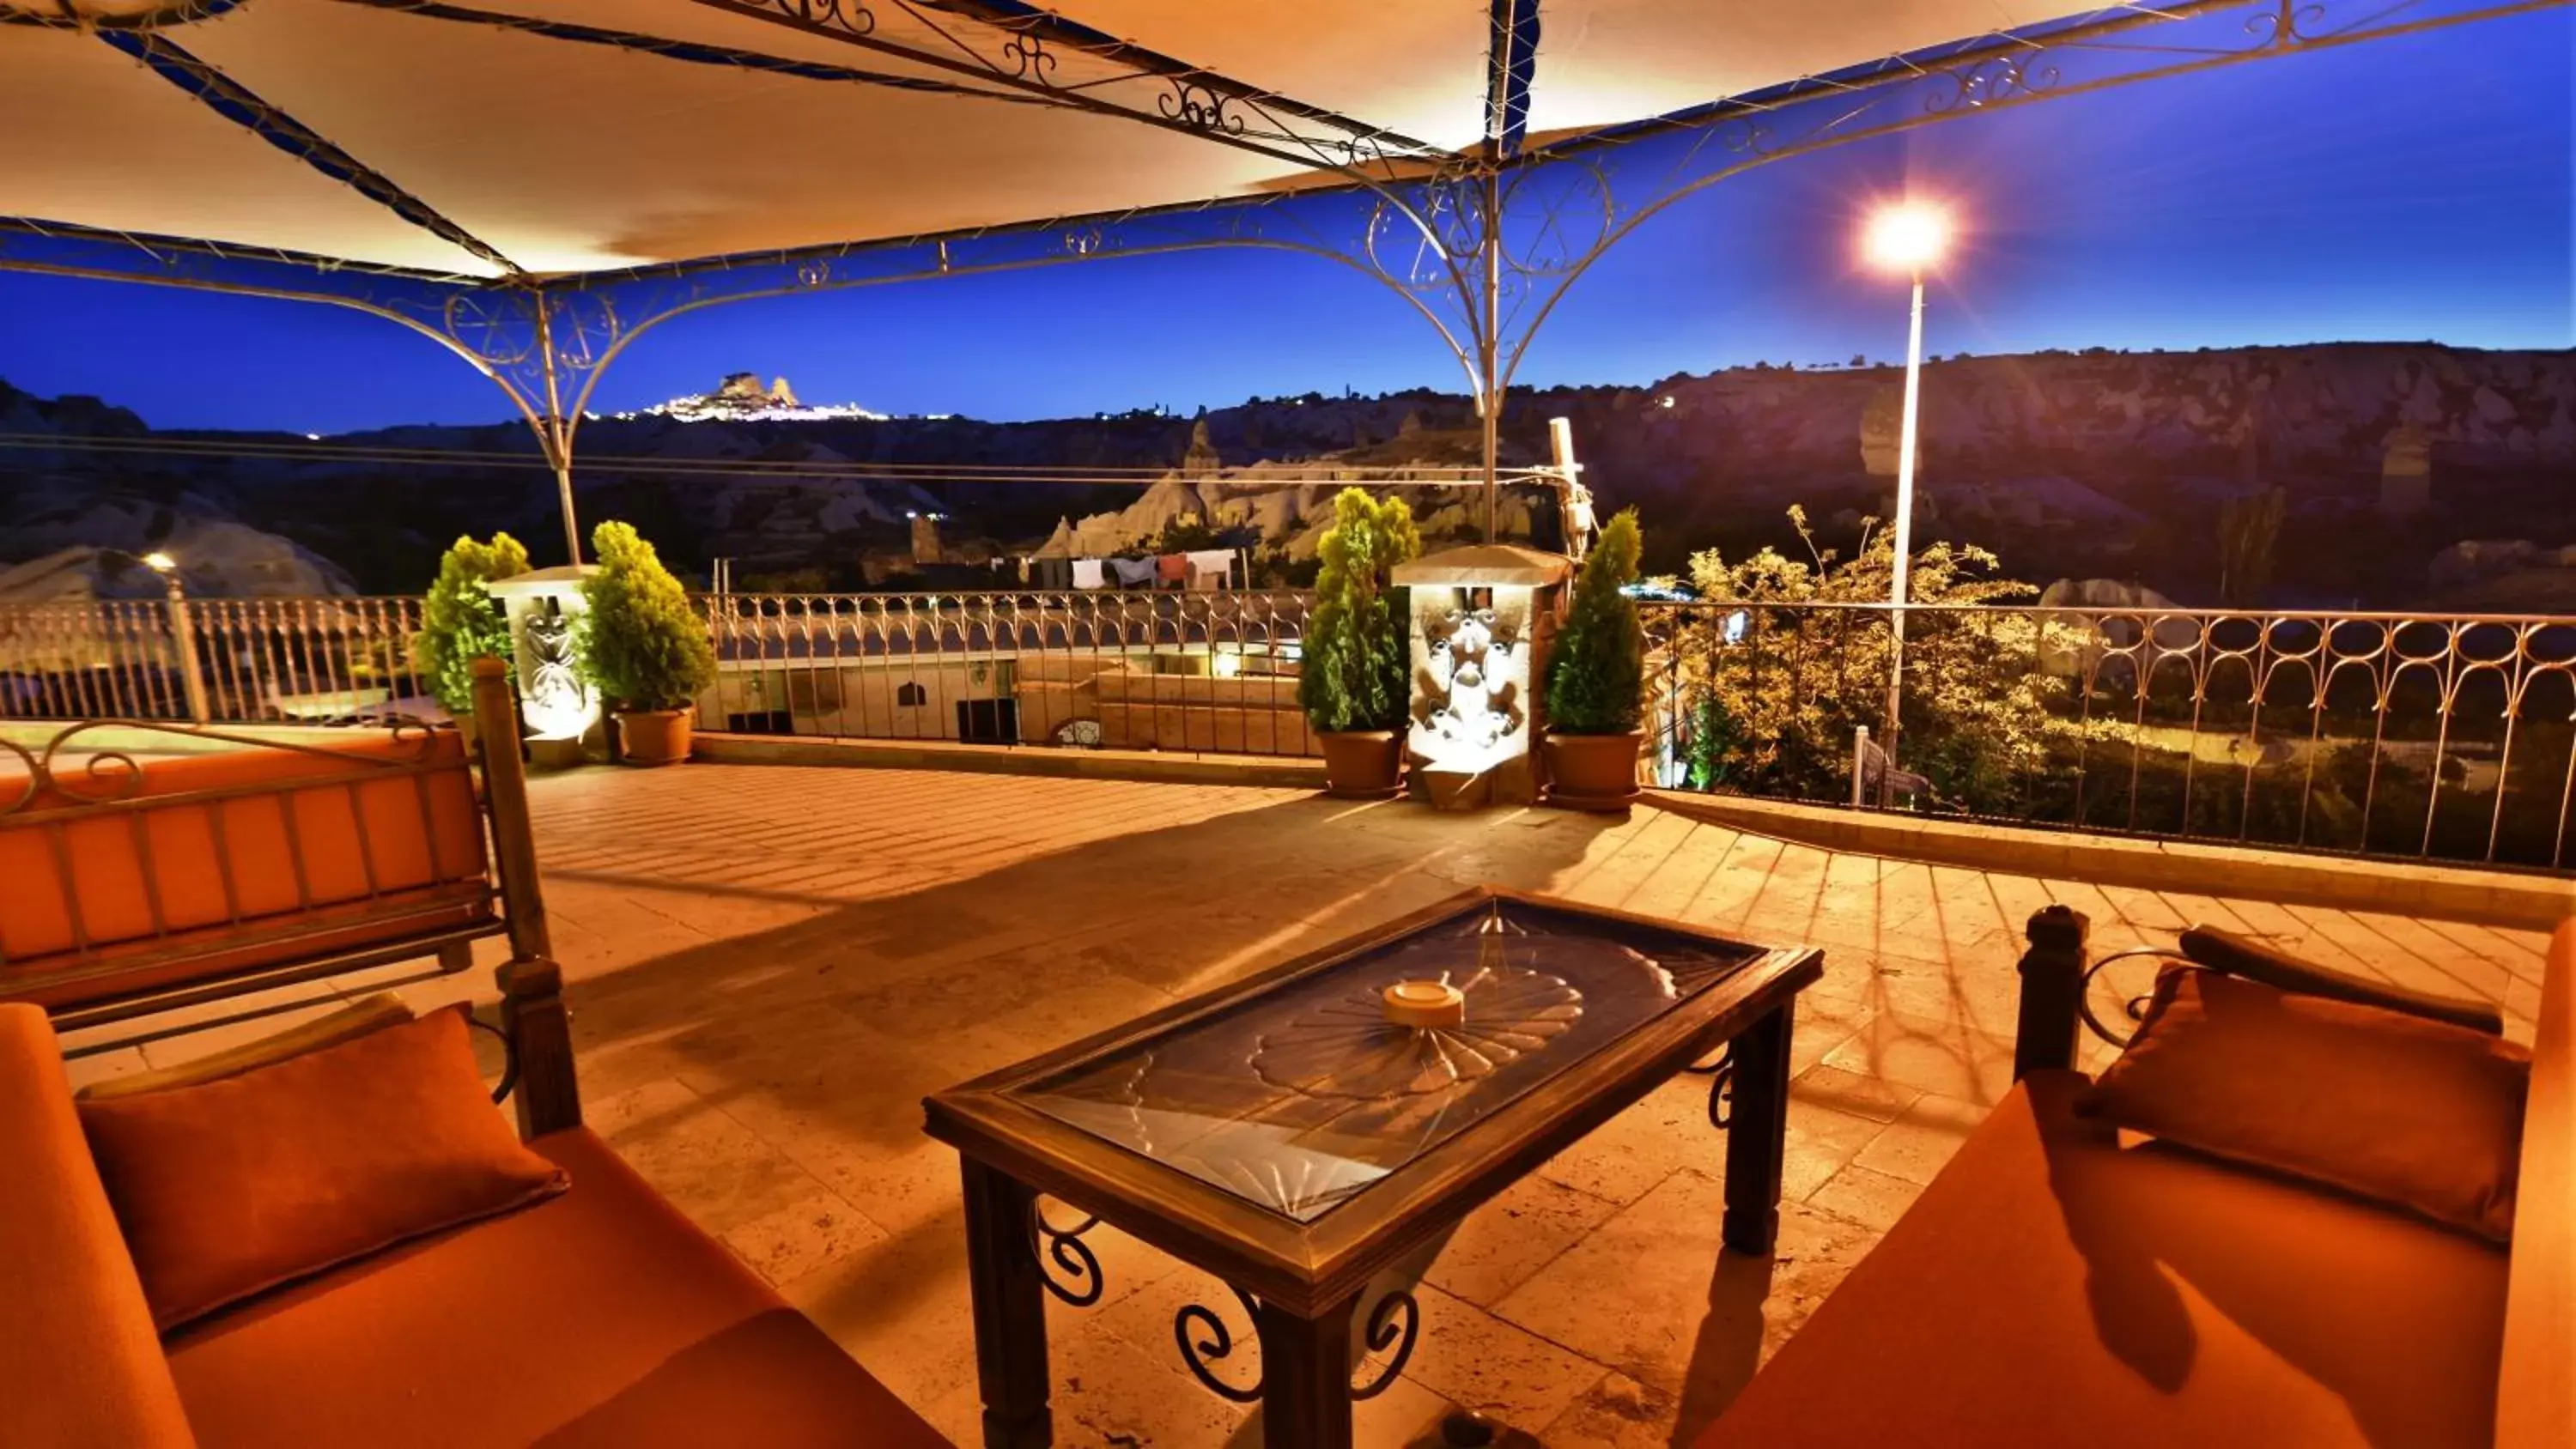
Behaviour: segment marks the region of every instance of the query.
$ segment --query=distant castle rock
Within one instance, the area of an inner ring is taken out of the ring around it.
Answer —
[[[798,408],[800,404],[787,379],[777,377],[764,389],[756,373],[739,372],[726,375],[712,396],[715,400],[753,408],[766,407]]]
[[[807,421],[841,419],[883,420],[887,415],[852,404],[807,405],[800,401],[786,377],[776,377],[764,386],[757,373],[745,371],[726,374],[715,390],[706,394],[677,399],[621,417],[663,416],[684,422],[719,421]]]

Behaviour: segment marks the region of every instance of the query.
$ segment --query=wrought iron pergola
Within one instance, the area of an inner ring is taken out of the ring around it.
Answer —
[[[1543,0],[1490,0],[1481,142],[1451,148],[1248,83],[1012,0],[691,0],[696,6],[794,33],[792,54],[425,0],[322,0],[441,26],[479,26],[560,44],[628,52],[646,66],[728,67],[801,85],[940,95],[1153,128],[1290,168],[1292,180],[1261,194],[593,271],[538,274],[188,47],[185,30],[258,0],[0,0],[0,24],[75,31],[122,52],[209,110],[474,261],[483,271],[431,269],[24,216],[0,216],[0,270],[138,282],[337,305],[384,317],[438,342],[494,381],[528,424],[557,479],[570,556],[582,557],[572,493],[576,432],[605,371],[636,339],[670,319],[728,302],[1211,248],[1264,248],[1322,258],[1367,276],[1410,304],[1456,360],[1481,420],[1490,528],[1502,403],[1535,334],[1577,281],[1620,239],[1679,201],[1757,166],[1834,146],[2125,85],[2563,6],[2566,0],[2138,0],[1954,41],[1619,124],[1548,138],[1529,134],[1533,80],[1542,69]]]

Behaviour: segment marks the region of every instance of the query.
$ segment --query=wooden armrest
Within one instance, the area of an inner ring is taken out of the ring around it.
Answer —
[[[2558,1449],[2576,1442],[2576,1055],[2576,938],[2576,920],[2559,926],[2551,947],[2539,1010],[2531,1085],[2526,1107],[2509,1275],[2495,1441],[2500,1449]]]
[[[2363,979],[2322,967],[2237,933],[2199,924],[2181,933],[2178,944],[2183,954],[2208,969],[2266,984],[2280,990],[2325,997],[2384,1009],[2451,1024],[2490,1035],[2503,1034],[2501,1010],[2489,1003],[2432,994]]]

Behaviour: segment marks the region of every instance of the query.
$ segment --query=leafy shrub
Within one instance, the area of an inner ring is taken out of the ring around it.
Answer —
[[[1860,549],[1848,560],[1817,546],[1802,508],[1789,515],[1808,548],[1808,561],[1767,549],[1732,564],[1712,550],[1692,556],[1692,583],[1711,607],[1697,610],[1672,647],[1674,682],[1697,709],[1713,709],[1740,742],[1730,759],[1693,766],[1748,792],[1821,799],[1848,798],[1853,731],[1883,729],[1893,641],[1887,611],[1844,606],[1886,604],[1895,560],[1892,535],[1866,520]],[[2019,813],[2084,733],[2064,715],[2071,684],[2048,660],[2086,648],[2084,629],[2018,610],[1926,609],[1909,610],[1900,763],[1928,778],[1937,804],[1978,813]],[[1909,597],[1914,606],[1999,604],[2033,597],[2032,585],[1996,576],[1997,558],[1978,546],[1934,543],[1913,556]]]
[[[1636,729],[1642,709],[1642,680],[1645,639],[1635,602],[1621,591],[1636,579],[1642,544],[1636,510],[1630,506],[1604,525],[1576,580],[1566,622],[1549,663],[1547,695],[1550,727],[1561,733],[1581,735],[1625,734]]]
[[[716,666],[708,627],[689,602],[680,582],[662,565],[653,547],[624,522],[599,523],[591,540],[599,568],[583,582],[588,611],[583,626],[583,654],[590,677],[609,699],[630,710],[686,709],[715,680]]]
[[[511,658],[512,637],[502,603],[483,587],[485,582],[528,572],[529,558],[525,548],[507,532],[499,532],[487,544],[462,535],[447,549],[423,605],[423,626],[415,642],[417,664],[433,695],[454,715],[472,708],[472,664],[479,658]]]
[[[1347,488],[1336,497],[1334,522],[1320,540],[1315,610],[1305,633],[1298,697],[1314,729],[1325,733],[1399,729],[1406,719],[1409,694],[1406,670],[1408,623],[1387,580],[1392,569],[1420,553],[1420,537],[1408,505],[1399,496],[1378,500],[1361,488]]]

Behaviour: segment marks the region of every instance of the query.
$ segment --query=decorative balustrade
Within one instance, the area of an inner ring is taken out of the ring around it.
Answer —
[[[1316,751],[1296,699],[1296,678],[1310,597],[1292,592],[1189,592],[1143,590],[940,594],[713,594],[698,600],[716,644],[720,680],[699,703],[698,724],[703,729],[829,736],[1300,755]]]
[[[1649,768],[1660,785],[2080,830],[2563,871],[2576,856],[2576,618],[1914,605],[1905,610],[1905,667],[1890,735],[1891,610],[1882,604],[1647,603]],[[701,729],[856,738],[1306,755],[1317,751],[1295,697],[1310,596],[1292,592],[1020,591],[954,594],[708,594],[694,600],[717,646],[718,681],[697,703]],[[0,604],[0,720],[121,718],[239,723],[329,723],[435,711],[415,665],[419,598],[303,598]]]
[[[1703,602],[1646,604],[1653,768],[1664,785],[2077,829],[2370,855],[2559,869],[2570,865],[2571,796],[2576,796],[2576,618],[1917,605],[1904,610],[1904,671],[1893,722],[1888,707],[1894,612],[1886,605]]]
[[[0,719],[135,719],[233,723],[278,722],[335,723],[434,710],[415,666],[413,640],[420,626],[421,600],[408,597],[118,600],[0,605]]]

